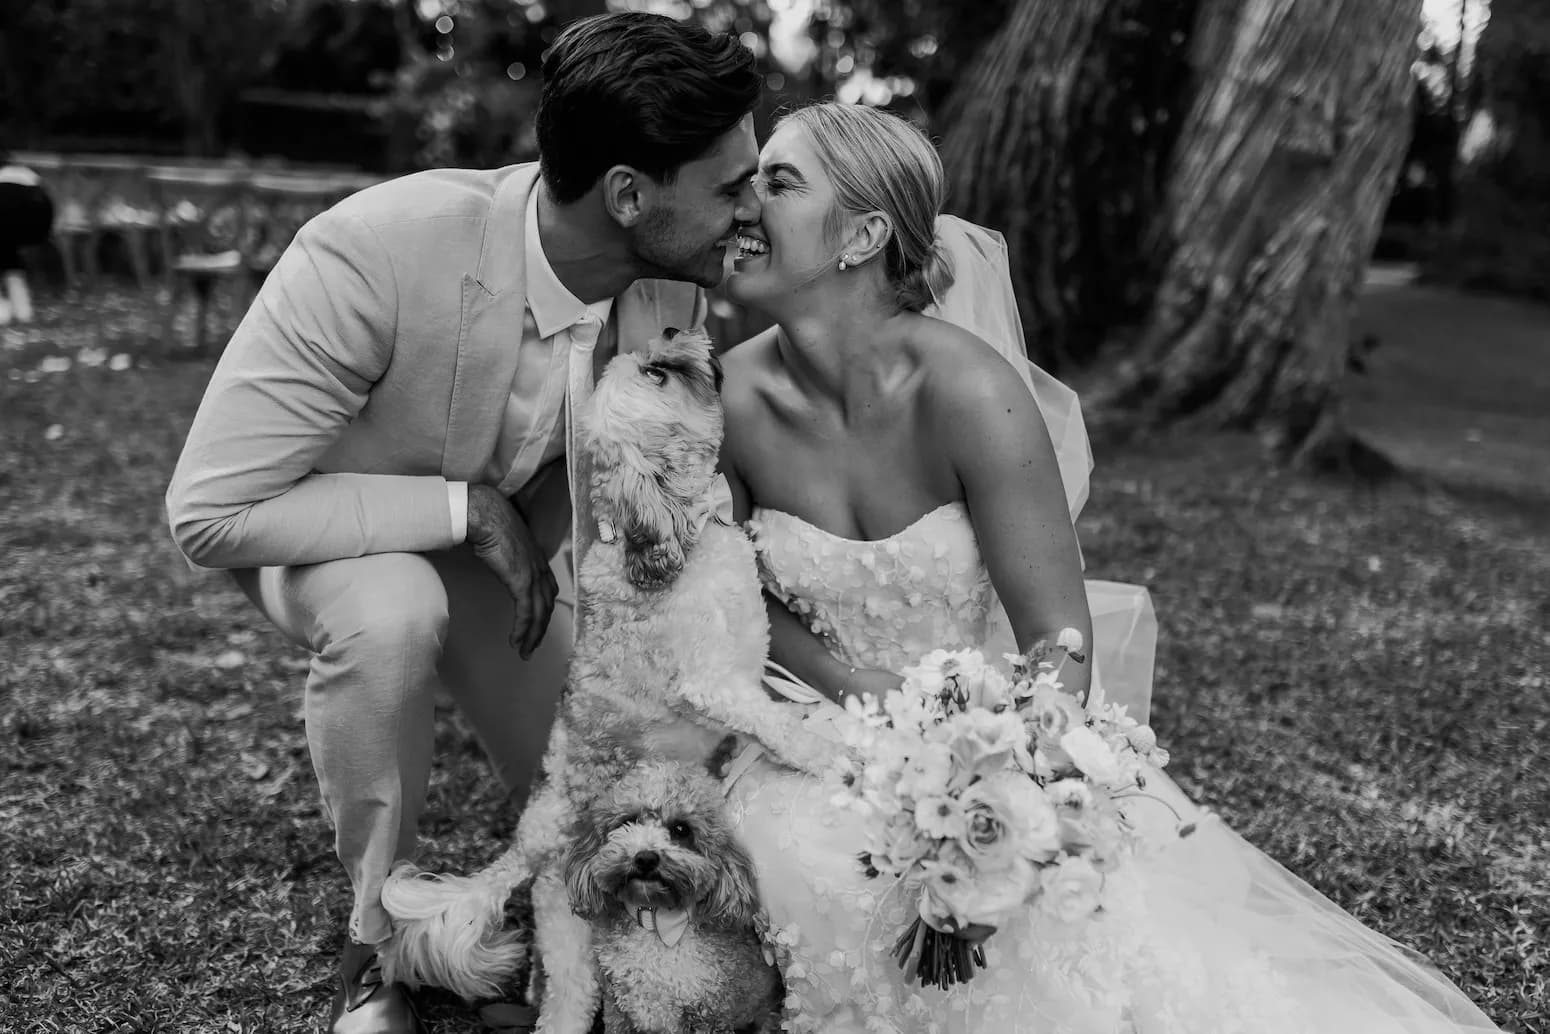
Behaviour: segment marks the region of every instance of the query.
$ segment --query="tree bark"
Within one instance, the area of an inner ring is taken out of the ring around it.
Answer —
[[[1198,87],[1174,151],[1166,195],[1150,245],[1163,270],[1142,335],[1096,400],[1149,421],[1188,419],[1209,425],[1266,429],[1285,453],[1306,458],[1326,459],[1346,448],[1341,398],[1355,298],[1403,157],[1412,93],[1409,72],[1421,0],[1203,0],[1191,42]]]
[[[1013,279],[1032,357],[1054,370],[1089,362],[1118,324],[1134,323],[1144,312],[1154,278],[1140,247],[1162,195],[1162,171],[1175,134],[1187,70],[1182,43],[1198,0],[1014,0],[1006,23],[993,35],[958,86],[939,121],[947,127],[941,148],[950,185],[949,208],[955,213],[1003,231],[1013,258]]]

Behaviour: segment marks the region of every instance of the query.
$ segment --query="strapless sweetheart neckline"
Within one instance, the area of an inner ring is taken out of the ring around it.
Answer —
[[[754,519],[765,519],[771,515],[789,520],[837,541],[858,545],[878,545],[899,539],[947,510],[966,509],[965,501],[957,500],[944,503],[924,513],[893,534],[875,539],[852,538],[828,530],[790,512],[770,507],[760,506],[753,507]]]

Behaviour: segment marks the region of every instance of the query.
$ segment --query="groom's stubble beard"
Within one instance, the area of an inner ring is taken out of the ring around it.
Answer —
[[[644,277],[689,282],[703,288],[714,288],[722,282],[725,263],[715,243],[732,234],[736,228],[730,227],[709,241],[689,241],[679,224],[676,207],[669,211],[659,207],[649,210],[632,235],[632,247],[638,261],[645,270]]]

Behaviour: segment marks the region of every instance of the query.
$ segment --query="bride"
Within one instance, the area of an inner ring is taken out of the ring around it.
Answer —
[[[943,198],[941,163],[927,139],[902,119],[860,106],[821,104],[795,111],[779,124],[760,157],[761,224],[748,230],[726,290],[734,300],[771,316],[778,325],[726,354],[724,471],[759,553],[768,595],[773,658],[824,694],[808,718],[814,735],[834,738],[845,698],[898,686],[900,670],[933,648],[981,647],[996,657],[998,620],[1022,648],[1071,626],[1092,637],[1092,612],[1123,596],[1117,612],[1142,621],[1145,596],[1100,583],[1085,585],[1072,520],[1085,495],[1088,457],[1076,410],[1057,383],[1025,367],[1003,244],[987,231],[938,214]],[[1424,1034],[1497,1029],[1462,994],[1418,956],[1358,923],[1218,822],[1129,871],[1120,903],[1082,927],[1051,928],[1032,912],[986,941],[988,968],[944,992],[915,985],[888,953],[913,904],[859,869],[860,832],[823,783],[757,759],[732,773],[730,808],[758,867],[769,941],[785,974],[787,1028],[796,1031],[1138,1034],[1271,1031]],[[1065,685],[1121,700],[1144,713],[1151,663],[1136,663],[1100,622],[1094,668],[1066,666]],[[1191,816],[1195,807],[1159,772],[1148,787]]]

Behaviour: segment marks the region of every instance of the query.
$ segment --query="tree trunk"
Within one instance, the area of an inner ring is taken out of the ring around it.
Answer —
[[[1096,400],[1149,421],[1189,419],[1206,425],[1267,429],[1284,452],[1313,459],[1339,454],[1346,446],[1341,399],[1355,298],[1403,157],[1412,96],[1410,70],[1421,0],[1203,0],[1191,42],[1198,87],[1176,146],[1152,246],[1163,270],[1142,335]]]
[[[939,121],[948,127],[941,145],[950,184],[949,208],[957,214],[1003,231],[1013,258],[1013,277],[1032,357],[1056,370],[1090,361],[1117,324],[1133,323],[1143,316],[1154,278],[1140,246],[1160,201],[1167,155],[1172,144],[1187,73],[1183,43],[1198,0],[1015,0],[1007,20],[972,63]]]

